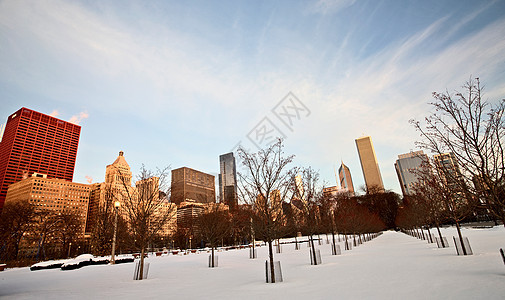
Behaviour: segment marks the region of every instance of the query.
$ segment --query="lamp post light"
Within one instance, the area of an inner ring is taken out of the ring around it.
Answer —
[[[115,201],[114,205],[115,209],[115,214],[114,229],[113,236],[112,251],[110,264],[115,264],[115,248],[116,240],[117,224],[118,210],[120,206],[120,202],[119,201]]]

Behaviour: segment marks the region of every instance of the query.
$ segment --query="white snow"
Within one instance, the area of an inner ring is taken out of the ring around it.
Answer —
[[[66,263],[64,263],[63,267],[70,265],[78,265],[80,262],[91,261],[95,258],[94,257],[92,254],[82,254],[73,259],[68,260]]]
[[[322,265],[310,266],[309,248],[304,244],[299,250],[294,250],[294,244],[282,245],[282,253],[275,255],[275,260],[281,260],[284,283],[265,284],[265,261],[267,257],[267,247],[258,248],[258,259],[249,259],[249,249],[215,252],[219,257],[219,268],[208,268],[208,252],[185,255],[151,256],[146,260],[150,262],[148,280],[133,281],[134,263],[114,265],[101,265],[87,266],[77,270],[63,271],[58,269],[31,271],[27,268],[9,269],[0,273],[0,299],[82,299],[103,298],[140,299],[155,298],[188,299],[347,299],[505,299],[505,266],[499,253],[499,247],[505,248],[505,231],[503,226],[489,229],[463,229],[463,234],[469,238],[474,256],[457,256],[452,239],[457,234],[454,228],[441,229],[451,244],[450,248],[439,249],[434,245],[398,232],[389,231],[377,238],[346,252],[341,241],[342,255],[332,257],[330,245],[326,244],[326,237],[322,235],[324,244],[316,247],[321,250]]]
[[[54,260],[44,261],[37,263],[33,264],[32,267],[45,267],[58,264],[64,264],[68,262],[70,260],[64,259],[62,260]]]

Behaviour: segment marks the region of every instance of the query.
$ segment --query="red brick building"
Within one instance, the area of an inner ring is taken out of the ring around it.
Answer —
[[[71,123],[25,108],[22,108],[9,116],[4,131],[3,137],[0,143],[0,212],[3,207],[9,185],[31,175],[35,172],[47,174],[48,178],[58,178],[72,182],[81,127]]]

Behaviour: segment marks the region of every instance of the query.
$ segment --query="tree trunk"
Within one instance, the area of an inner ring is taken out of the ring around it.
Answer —
[[[463,238],[462,236],[460,227],[459,222],[456,222],[456,225],[458,234],[462,249],[463,253],[463,255],[467,255],[467,252],[463,242]]]
[[[431,228],[427,227],[428,235],[428,239],[429,243],[433,243],[432,237],[431,234],[430,229]]]
[[[270,239],[268,240],[269,252],[270,269],[271,277],[271,283],[275,283],[275,274],[273,260],[274,259],[273,255],[272,240]]]
[[[439,235],[439,237],[441,241],[442,247],[446,247],[445,246],[442,235],[441,234],[440,227],[439,229],[439,225],[440,224],[436,223],[437,230]]]
[[[145,249],[143,246],[141,249],[141,254],[140,252],[141,257],[140,264],[140,269],[139,280],[142,280],[143,278],[144,262],[144,257]]]
[[[212,249],[211,252],[211,267],[213,268],[215,267],[214,262],[214,248],[216,247],[212,246],[211,249]]]
[[[298,250],[298,244],[297,239],[297,235],[295,235],[295,249]]]
[[[332,238],[333,244],[332,246],[334,250],[334,253],[336,253],[336,247],[335,238],[335,234],[333,230],[332,233]]]
[[[313,240],[313,236],[312,235],[308,236],[310,237],[311,248],[314,264],[315,265],[317,265],[316,254]]]

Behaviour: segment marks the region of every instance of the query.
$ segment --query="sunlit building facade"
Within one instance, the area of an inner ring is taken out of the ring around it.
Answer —
[[[426,154],[422,151],[417,151],[404,154],[398,155],[398,159],[395,164],[395,169],[398,177],[402,192],[404,196],[413,195],[415,192],[415,187],[423,183],[420,180],[420,174],[422,166],[428,164],[428,158]]]
[[[350,169],[342,162],[340,167],[339,170],[339,176],[341,189],[342,189],[348,192],[352,195],[354,195],[354,188],[352,179],[350,171]]]
[[[0,143],[0,211],[3,206],[9,185],[13,183],[29,177],[34,173],[46,174],[48,178],[57,178],[71,182],[73,178],[76,157],[81,127],[77,125],[26,108],[22,108],[9,116],[4,129],[3,137]]]
[[[48,178],[46,174],[33,173],[30,177],[17,182],[10,185],[6,197],[6,203],[23,200],[27,200],[34,206],[36,211],[43,212],[51,212],[57,214],[68,214],[74,217],[79,225],[79,238],[84,236],[86,220],[87,216],[90,191],[90,184],[75,183],[60,179]]]
[[[380,171],[372,141],[370,136],[365,136],[367,137],[362,137],[355,140],[365,181],[367,191],[375,190],[379,191],[383,191],[384,187]]]
[[[179,206],[183,202],[208,203],[215,203],[215,176],[208,174],[186,167],[176,169],[172,170],[171,185],[171,202]]]

